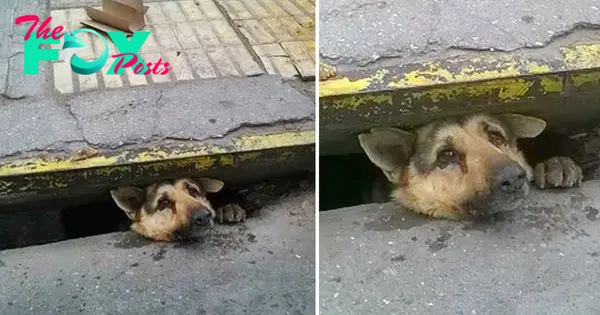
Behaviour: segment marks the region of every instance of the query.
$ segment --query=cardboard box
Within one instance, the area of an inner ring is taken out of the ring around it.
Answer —
[[[144,6],[142,0],[103,0],[103,6],[101,11],[93,8],[87,8],[86,12],[91,21],[80,22],[84,25],[104,32],[117,31],[122,31],[130,36],[135,32],[145,28],[145,18],[144,16],[149,6]]]

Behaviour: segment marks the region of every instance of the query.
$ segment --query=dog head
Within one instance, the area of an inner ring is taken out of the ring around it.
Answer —
[[[528,194],[532,172],[517,144],[517,138],[532,138],[537,136],[546,128],[546,123],[540,119],[516,114],[490,115],[477,114],[459,119],[448,119],[432,123],[417,129],[414,133],[392,128],[377,128],[358,136],[359,142],[369,159],[382,170],[388,179],[397,186],[392,195],[392,199],[417,212],[439,217],[455,219],[486,216],[499,212],[516,210]]]
[[[139,234],[155,240],[164,241],[184,240],[198,237],[213,225],[213,221],[215,217],[215,212],[207,198],[207,193],[215,193],[221,190],[224,184],[220,181],[207,178],[203,178],[196,180],[184,178],[151,185],[142,189],[137,187],[130,186],[120,187],[110,192],[113,199],[132,221],[131,229]]]

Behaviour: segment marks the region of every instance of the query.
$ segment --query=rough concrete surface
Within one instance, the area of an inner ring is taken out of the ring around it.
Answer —
[[[452,49],[456,55],[468,51],[512,51],[524,48],[542,48],[554,40],[583,29],[594,30],[600,28],[600,0],[567,1],[545,0],[541,1],[527,0],[498,1],[484,0],[440,1],[436,0],[426,1],[347,0],[335,1],[320,1],[320,53],[323,58],[334,63],[340,63],[365,65],[381,59],[398,58],[405,62],[424,57],[430,58],[446,54]]]
[[[600,228],[598,224],[600,203],[600,181],[588,181],[582,187],[563,191],[533,191],[530,200],[524,208],[504,218],[485,223],[459,222],[426,219],[400,210],[389,204],[372,204],[320,213],[320,308],[322,314],[520,314],[525,315],[548,314],[600,314],[600,294],[596,289],[600,281]]]
[[[244,224],[235,226],[217,226],[203,242],[190,245],[173,245],[143,241],[131,233],[118,233],[0,252],[0,314],[244,314],[313,314],[315,305],[314,268],[314,190],[291,196],[261,210],[257,217],[249,218]]]
[[[16,17],[29,14],[35,14],[43,18],[49,15],[48,7],[81,5],[81,1],[9,0],[0,10],[0,84],[0,157],[18,158],[57,153],[71,153],[83,147],[90,146],[100,149],[115,149],[124,145],[138,145],[158,144],[165,140],[198,140],[217,139],[244,128],[244,133],[278,132],[282,129],[313,129],[314,113],[314,91],[310,91],[295,83],[285,82],[280,75],[264,75],[252,77],[228,77],[113,89],[107,89],[81,93],[61,94],[55,91],[52,80],[53,70],[49,62],[39,62],[39,75],[23,75],[23,35],[32,24],[14,25]]]
[[[137,144],[153,140],[169,139],[202,140],[221,137],[242,127],[271,126],[286,122],[312,122],[314,118],[314,101],[277,77],[267,75],[247,78],[223,78],[191,82],[167,88],[147,87],[93,92],[76,95],[66,100],[66,105],[52,100],[21,100],[0,108],[0,129],[3,135],[0,156],[14,155],[31,151],[65,151],[74,142],[86,143],[101,148],[114,148],[127,144]]]

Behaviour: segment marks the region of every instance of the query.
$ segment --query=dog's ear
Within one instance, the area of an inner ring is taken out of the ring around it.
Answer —
[[[539,118],[517,114],[511,113],[507,113],[499,115],[507,122],[514,132],[517,138],[534,138],[541,134],[545,130],[547,123],[543,120]]]
[[[135,220],[136,215],[142,207],[145,200],[145,192],[143,189],[131,186],[124,186],[110,191],[111,196],[115,202],[126,214],[131,220]]]
[[[218,192],[223,188],[224,184],[223,182],[218,180],[207,178],[201,178],[197,180],[198,182],[204,190],[205,191],[209,193],[214,193]]]
[[[358,139],[361,146],[371,162],[381,169],[391,183],[398,180],[399,171],[404,167],[410,158],[413,152],[414,143],[416,139],[416,135],[410,132],[394,128],[373,128],[370,132],[358,134]]]

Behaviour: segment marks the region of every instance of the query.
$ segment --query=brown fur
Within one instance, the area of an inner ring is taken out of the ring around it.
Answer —
[[[149,185],[143,189],[131,186],[120,187],[111,191],[111,195],[117,204],[128,216],[132,220],[131,229],[142,236],[159,241],[172,241],[180,237],[184,238],[197,236],[198,229],[192,224],[191,220],[195,212],[205,212],[210,215],[210,223],[200,228],[200,231],[211,227],[214,219],[218,218],[220,223],[231,222],[239,222],[245,220],[245,211],[236,205],[228,205],[215,211],[207,198],[207,193],[215,193],[222,189],[223,183],[215,180],[204,178],[197,180],[186,178],[176,179],[176,180]]]
[[[497,208],[501,211],[513,210],[529,192],[529,183],[534,177],[532,169],[517,146],[517,137],[535,137],[546,127],[543,121],[523,116],[493,116],[480,114],[452,120],[438,121],[420,128],[413,134],[398,130],[382,129],[373,129],[370,134],[360,134],[359,139],[369,158],[384,171],[390,181],[396,186],[391,195],[393,200],[416,212],[439,218],[459,219],[467,217],[475,213],[473,209],[490,214],[496,212],[490,208]],[[524,172],[526,183],[518,192],[507,197],[494,195],[490,182],[490,170],[517,163]],[[449,149],[457,154],[449,158],[453,163],[446,163],[440,152]],[[566,187],[572,186],[581,180],[576,171]],[[563,171],[559,162],[558,171],[563,175]]]

